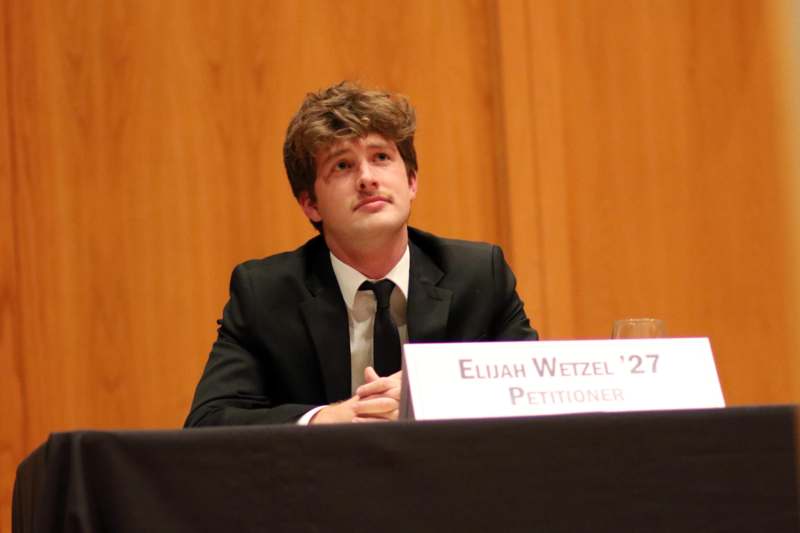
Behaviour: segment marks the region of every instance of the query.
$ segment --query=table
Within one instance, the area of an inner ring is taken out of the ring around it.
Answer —
[[[778,532],[799,531],[796,444],[797,409],[794,405],[706,410],[574,415],[530,418],[301,427],[291,426],[214,428],[167,431],[83,431],[54,434],[19,465],[14,491],[13,532],[94,532],[315,531],[480,531],[573,532],[580,531]]]

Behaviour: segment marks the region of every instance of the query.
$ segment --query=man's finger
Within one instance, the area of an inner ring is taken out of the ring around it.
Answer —
[[[353,412],[357,415],[363,415],[367,414],[372,415],[377,415],[390,412],[399,409],[399,402],[395,399],[384,397],[378,397],[373,399],[357,401],[353,407]]]
[[[389,378],[379,378],[378,380],[362,385],[356,389],[356,394],[361,398],[377,394],[381,394],[390,389],[397,387],[399,388],[399,384]]]
[[[367,366],[364,371],[365,381],[367,383],[371,383],[381,378],[377,373],[372,366]]]
[[[395,410],[379,416],[363,415],[354,417],[351,422],[359,423],[382,422],[395,421],[399,419],[399,410]]]
[[[365,423],[384,422],[388,422],[391,420],[387,418],[360,417],[356,417],[351,420],[354,423]]]
[[[401,391],[400,387],[393,387],[374,394],[366,394],[362,396],[358,394],[358,400],[361,401],[369,400],[377,398],[391,398],[398,401],[400,401]]]

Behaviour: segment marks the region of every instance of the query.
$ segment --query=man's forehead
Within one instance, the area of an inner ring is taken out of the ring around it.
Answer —
[[[318,149],[316,155],[316,160],[321,161],[357,148],[389,147],[396,148],[396,144],[378,133],[370,133],[363,137],[350,137],[337,140]]]

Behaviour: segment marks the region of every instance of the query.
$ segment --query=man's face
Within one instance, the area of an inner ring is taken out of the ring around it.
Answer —
[[[358,242],[366,239],[388,235],[404,227],[409,217],[411,204],[416,195],[417,187],[416,176],[408,176],[405,165],[395,143],[376,133],[370,133],[366,137],[341,140],[321,149],[315,154],[316,166],[316,179],[314,185],[316,201],[312,201],[306,193],[302,193],[299,200],[304,212],[309,219],[315,222],[322,222],[326,241],[337,243]]]

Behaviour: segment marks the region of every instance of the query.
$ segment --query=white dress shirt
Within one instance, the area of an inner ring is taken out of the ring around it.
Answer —
[[[364,281],[380,281],[368,278],[330,253],[332,266],[347,309],[350,345],[351,365],[351,392],[354,393],[357,388],[364,383],[364,371],[367,366],[374,366],[373,345],[374,321],[377,305],[374,292],[370,290],[358,291]],[[398,262],[383,279],[390,279],[395,285],[390,297],[390,313],[398,329],[401,344],[408,341],[406,314],[409,279],[410,259],[409,249],[408,246]],[[320,406],[306,413],[298,420],[298,424],[306,425],[317,411],[325,406]]]

